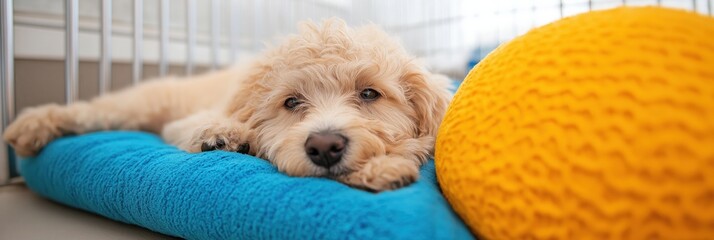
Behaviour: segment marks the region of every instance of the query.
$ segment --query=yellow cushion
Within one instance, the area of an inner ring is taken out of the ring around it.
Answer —
[[[471,71],[455,96],[438,134],[435,153],[438,178],[445,195],[458,213],[476,234],[491,239],[655,239],[705,239],[714,237],[714,19],[686,11],[649,7],[626,7],[587,13],[564,19],[531,31],[498,48]]]

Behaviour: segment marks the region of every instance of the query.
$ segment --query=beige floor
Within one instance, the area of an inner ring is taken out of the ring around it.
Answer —
[[[20,182],[0,187],[0,239],[16,239],[20,240],[29,239],[149,239],[171,239],[173,238],[142,228],[113,221],[97,215],[67,207],[40,197],[33,193]]]

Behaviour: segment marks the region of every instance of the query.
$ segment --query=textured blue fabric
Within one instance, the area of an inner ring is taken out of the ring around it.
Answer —
[[[218,151],[190,155],[164,143],[158,136],[137,132],[102,132],[58,139],[47,146],[39,156],[21,161],[21,172],[30,188],[39,194],[64,204],[99,214],[116,220],[141,226],[161,233],[191,239],[472,239],[471,234],[441,195],[436,180],[432,161],[421,169],[421,178],[418,182],[400,190],[375,194],[350,188],[335,181],[318,178],[293,178],[280,173],[267,161],[242,154]]]

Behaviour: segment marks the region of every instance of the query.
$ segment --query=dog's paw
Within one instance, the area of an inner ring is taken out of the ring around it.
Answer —
[[[378,156],[369,160],[361,169],[338,179],[340,181],[351,186],[375,192],[379,192],[387,190],[395,190],[409,185],[415,182],[419,176],[418,167],[415,162],[396,156]]]
[[[253,137],[252,131],[241,124],[220,124],[213,124],[199,131],[194,138],[191,149],[195,149],[194,152],[204,152],[208,151],[219,150],[235,152],[254,155],[255,151],[254,146],[251,150],[251,140]]]
[[[4,133],[3,137],[6,142],[13,146],[16,153],[21,156],[34,156],[47,144],[52,140],[62,135],[60,127],[64,119],[62,113],[62,106],[52,104],[28,109],[18,116],[13,123],[8,126]]]

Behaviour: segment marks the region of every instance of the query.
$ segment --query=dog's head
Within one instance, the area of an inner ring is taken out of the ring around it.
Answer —
[[[446,77],[429,73],[395,41],[373,25],[356,29],[348,28],[342,20],[331,19],[320,24],[304,23],[299,35],[289,37],[283,44],[269,51],[257,64],[257,68],[242,90],[250,96],[241,98],[250,102],[243,104],[235,103],[235,112],[256,131],[257,156],[268,159],[282,171],[292,176],[317,176],[336,177],[358,170],[374,156],[396,154],[421,163],[428,157],[433,147],[433,140],[450,98]]]

